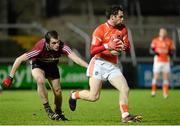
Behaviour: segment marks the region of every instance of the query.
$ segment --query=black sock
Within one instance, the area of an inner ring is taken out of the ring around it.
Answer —
[[[60,115],[62,114],[62,110],[60,109],[55,109],[55,112]]]
[[[43,103],[45,111],[48,113],[53,113],[53,112],[48,102],[44,104]]]
[[[45,108],[49,107],[49,103],[48,102],[43,104],[44,108]]]

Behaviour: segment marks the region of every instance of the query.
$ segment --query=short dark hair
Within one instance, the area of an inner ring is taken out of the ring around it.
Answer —
[[[107,19],[109,19],[111,15],[117,15],[119,11],[120,9],[120,11],[124,11],[123,7],[120,5],[114,5],[110,6],[107,10],[106,8],[106,15]]]
[[[57,31],[53,30],[52,31],[48,31],[45,35],[45,40],[48,44],[49,43],[51,38],[58,39],[59,35],[58,35]]]

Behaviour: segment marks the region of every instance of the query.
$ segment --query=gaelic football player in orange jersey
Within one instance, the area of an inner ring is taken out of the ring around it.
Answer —
[[[134,122],[139,121],[141,120],[141,116],[135,115],[130,115],[128,109],[128,96],[129,88],[126,80],[117,64],[118,62],[118,56],[110,53],[110,50],[115,50],[120,49],[125,52],[129,50],[130,46],[128,38],[128,34],[126,26],[123,23],[124,16],[123,9],[121,6],[112,6],[106,11],[106,15],[108,20],[104,23],[98,26],[93,33],[92,37],[92,41],[90,49],[90,53],[92,57],[87,70],[87,75],[89,78],[89,82],[90,90],[75,91],[71,92],[69,100],[69,106],[72,111],[74,111],[76,107],[76,103],[77,99],[82,99],[84,100],[93,102],[99,99],[101,89],[103,81],[104,81],[108,80],[119,92],[119,108],[121,112],[122,116],[121,120],[123,121],[121,122]]]
[[[163,84],[162,88],[163,90],[163,94],[164,98],[166,98],[168,97],[169,83],[170,65],[170,57],[173,53],[175,49],[175,47],[172,40],[168,37],[167,36],[167,30],[164,28],[160,28],[159,32],[159,36],[154,38],[152,41],[151,45],[151,49],[152,49],[155,55],[154,58],[153,71],[152,88],[151,95],[155,97],[156,91],[157,86],[156,88],[157,81],[160,75],[161,72],[162,74],[163,80]]]

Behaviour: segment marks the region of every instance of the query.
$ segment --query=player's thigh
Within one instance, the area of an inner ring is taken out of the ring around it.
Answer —
[[[163,72],[162,75],[164,80],[169,80],[169,77],[170,73],[168,72]]]
[[[94,77],[90,77],[89,79],[90,93],[94,95],[99,95],[102,85],[103,81],[99,79],[97,79]]]
[[[44,71],[39,68],[36,68],[32,69],[32,74],[33,78],[37,81],[40,81],[45,82],[45,75]]]
[[[160,72],[153,72],[153,78],[157,80],[157,78],[158,80],[160,76]]]
[[[60,83],[60,79],[58,78],[59,79],[48,78],[49,84],[50,84],[53,91],[57,91],[61,90]]]
[[[162,72],[163,64],[160,62],[154,62],[153,67],[153,71],[154,73],[158,73]]]
[[[120,75],[117,75],[113,77],[110,78],[109,81],[111,84],[112,85],[117,89],[120,91],[128,91],[129,89],[127,82],[125,78],[122,74],[118,74]]]
[[[169,79],[170,71],[170,63],[164,63],[162,73],[163,79]]]

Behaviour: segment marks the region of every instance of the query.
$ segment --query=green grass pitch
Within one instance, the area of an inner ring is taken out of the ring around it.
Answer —
[[[20,90],[5,90],[0,96],[0,125],[60,125],[116,125],[125,124],[120,122],[120,115],[118,103],[118,91],[114,90],[102,90],[100,99],[96,102],[92,103],[85,101],[79,100],[77,104],[77,108],[75,112],[71,112],[68,105],[69,90],[63,90],[63,110],[65,114],[69,119],[71,121],[54,121],[49,119],[45,113],[39,97],[35,90],[18,91]],[[169,96],[166,100],[162,96],[162,92],[160,89],[157,93],[157,96],[153,98],[150,95],[150,90],[130,90],[129,99],[129,109],[130,113],[135,114],[139,114],[143,116],[142,122],[134,123],[128,123],[135,125],[180,125],[180,90],[172,90],[169,92]],[[51,106],[53,106],[53,96],[51,91],[49,89],[49,97]]]

